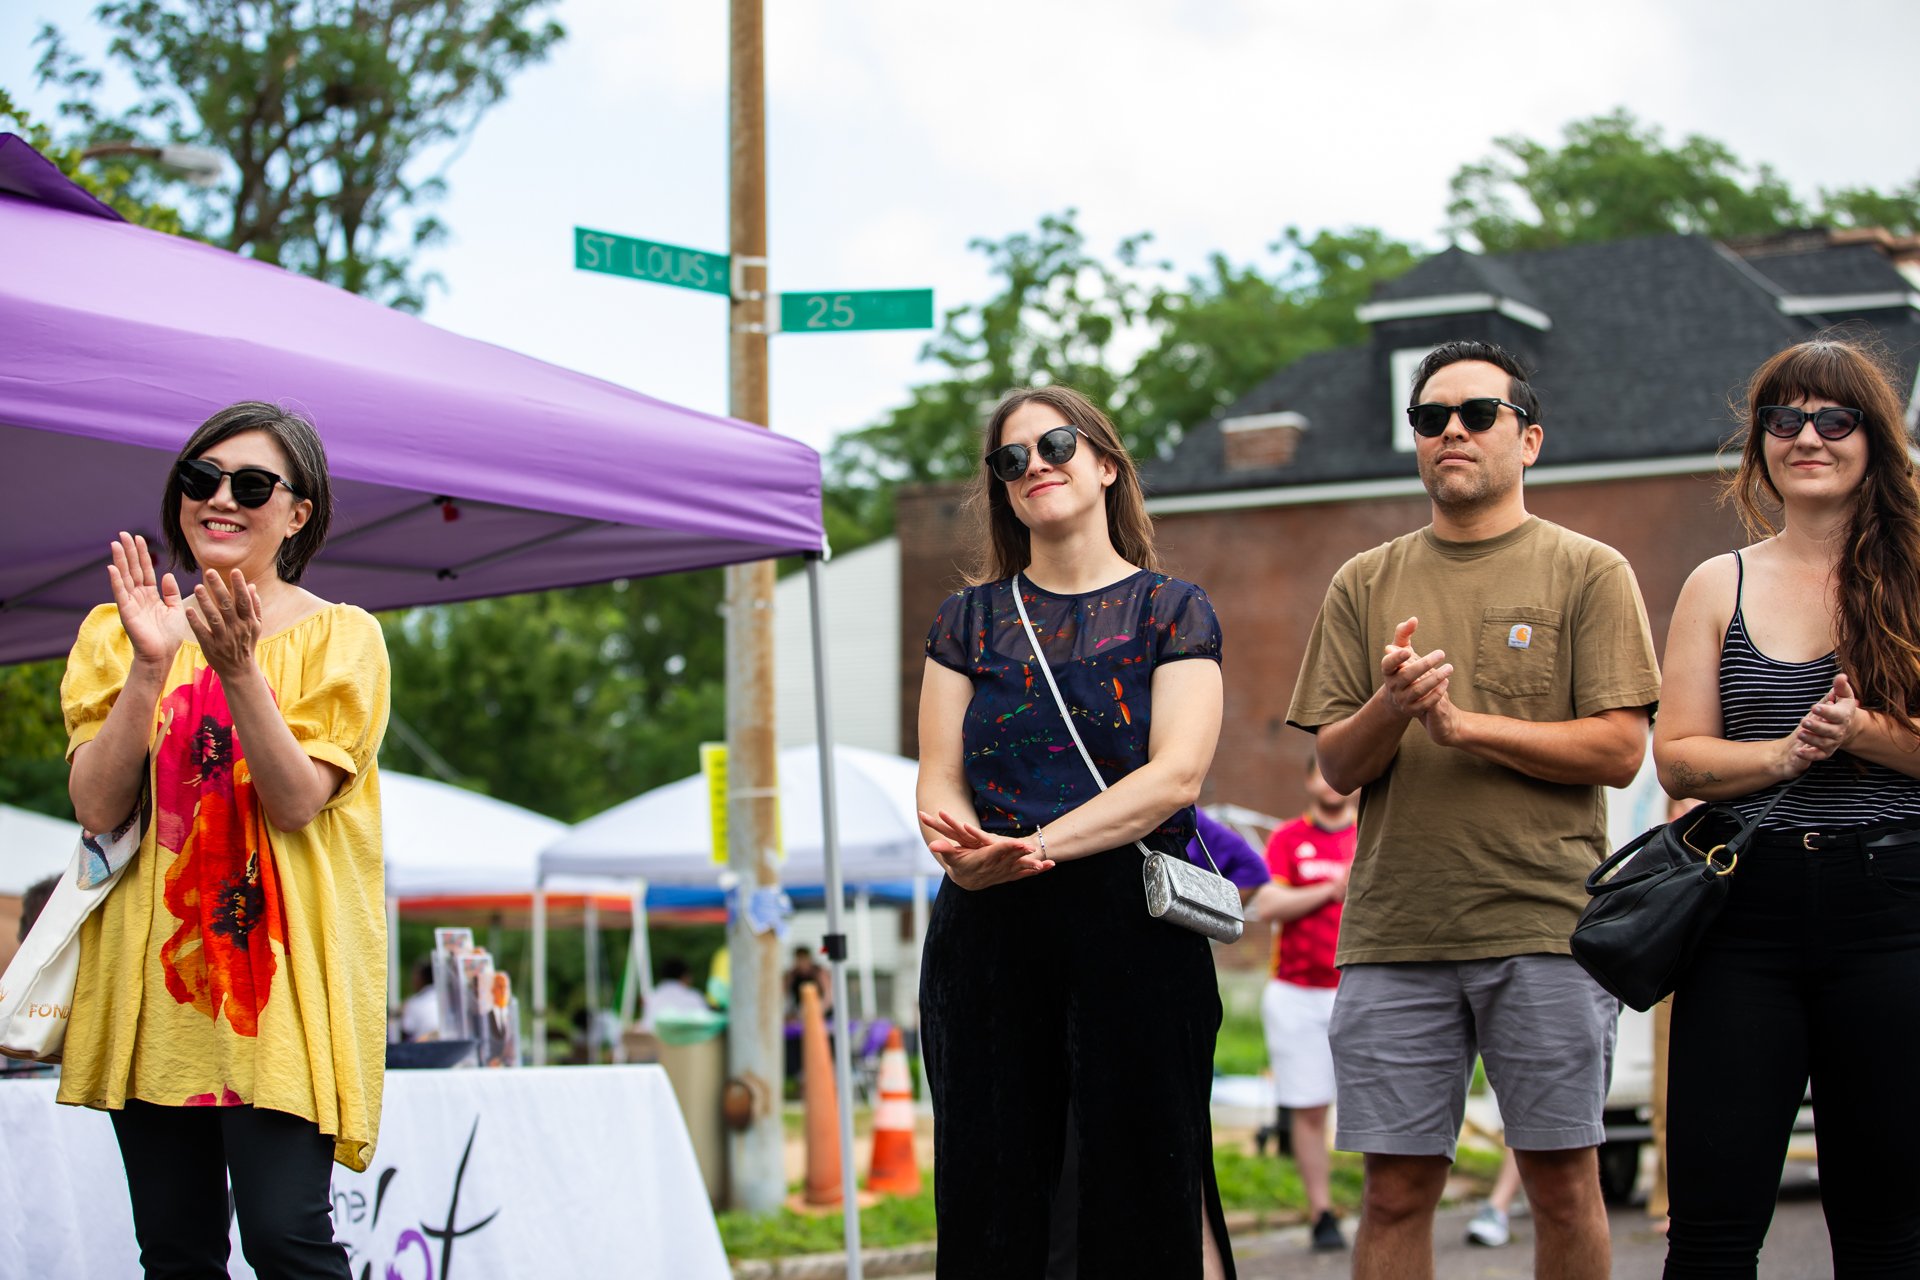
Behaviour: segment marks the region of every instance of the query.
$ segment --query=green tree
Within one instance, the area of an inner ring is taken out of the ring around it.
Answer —
[[[1722,142],[1695,134],[1670,147],[1658,125],[1644,125],[1625,108],[1568,125],[1559,147],[1515,135],[1494,140],[1495,154],[1462,167],[1452,179],[1448,230],[1454,240],[1496,253],[1673,233],[1700,233],[1722,238],[1758,235],[1810,225],[1877,226],[1908,233],[1920,223],[1920,179],[1889,194],[1856,188],[1822,193],[1814,203],[1804,202],[1769,164],[1749,165]]]
[[[1210,257],[1207,274],[1190,277],[1184,289],[1157,288],[1145,316],[1157,331],[1157,340],[1138,358],[1128,375],[1122,416],[1140,438],[1174,440],[1182,429],[1207,420],[1263,380],[1305,354],[1361,341],[1366,332],[1355,313],[1376,284],[1401,274],[1419,259],[1419,251],[1373,228],[1321,231],[1309,239],[1297,228],[1288,228],[1269,250],[1281,256],[1280,269],[1270,276],[1254,265],[1238,266],[1218,252]]]
[[[404,725],[385,739],[383,764],[415,773],[433,769],[411,739],[423,740],[464,782],[499,798],[569,821],[577,821],[639,792],[696,771],[698,743],[724,736],[724,633],[719,607],[723,587],[717,570],[398,612],[383,618],[392,664],[393,709]]]
[[[66,791],[67,771],[64,759],[66,740],[59,703],[59,685],[65,664],[61,660],[0,667],[0,801],[69,820],[74,815]]]
[[[1121,241],[1112,264],[1089,251],[1072,209],[1042,217],[1036,231],[1014,233],[1001,240],[975,239],[969,247],[987,256],[998,290],[986,301],[949,310],[921,357],[943,367],[943,377],[913,388],[907,403],[887,414],[879,423],[837,437],[827,456],[829,534],[838,548],[848,549],[885,534],[892,526],[892,493],[899,484],[962,478],[978,466],[978,431],[985,412],[1007,388],[1064,382],[1085,392],[1098,403],[1114,405],[1122,389],[1113,354],[1117,339],[1141,318],[1148,299],[1135,275],[1147,237],[1140,234]],[[1160,443],[1155,437],[1132,442],[1149,455]]]
[[[218,150],[231,160],[232,174],[195,200],[187,224],[194,233],[221,245],[406,309],[418,310],[432,277],[413,273],[413,253],[444,235],[443,224],[425,211],[446,189],[441,172],[421,173],[431,157],[449,157],[520,69],[542,60],[564,32],[539,14],[556,0],[109,0],[94,13],[111,34],[108,55],[131,75],[142,96],[134,108],[114,116],[100,107],[102,74],[82,64],[51,25],[40,32],[40,81],[66,91],[59,113],[80,143],[116,139],[197,144]],[[167,179],[151,167],[129,168],[127,190],[143,198]]]

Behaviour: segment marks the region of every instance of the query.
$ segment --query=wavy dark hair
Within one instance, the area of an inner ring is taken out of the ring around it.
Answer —
[[[292,486],[296,500],[309,500],[313,506],[307,521],[295,534],[284,541],[276,557],[276,568],[283,582],[298,584],[306,566],[325,543],[333,510],[326,455],[315,426],[301,415],[265,402],[238,402],[216,413],[194,431],[170,467],[162,499],[161,529],[174,564],[191,572],[199,569],[180,524],[182,493],[176,469],[179,462],[195,459],[221,442],[249,430],[262,430],[273,438],[287,457],[290,474],[282,478]]]
[[[1055,409],[1087,436],[1087,443],[1116,468],[1116,478],[1104,493],[1109,539],[1118,555],[1140,568],[1157,571],[1160,567],[1137,468],[1108,416],[1081,393],[1063,385],[1017,388],[1007,393],[992,412],[984,429],[982,457],[999,446],[1007,419],[1024,404],[1039,403]],[[983,464],[963,501],[962,509],[979,517],[983,535],[971,581],[976,584],[1003,579],[1025,569],[1031,561],[1031,533],[1014,512],[1003,483],[994,478]]]
[[[1767,469],[1764,450],[1767,435],[1757,422],[1758,408],[1820,398],[1861,410],[1868,445],[1866,463],[1836,570],[1839,604],[1835,649],[1840,666],[1853,680],[1863,706],[1909,718],[1920,712],[1920,483],[1909,449],[1913,438],[1885,355],[1857,337],[1822,334],[1777,353],[1755,371],[1734,411],[1746,425],[1739,466],[1725,487],[1750,535],[1764,538],[1779,532],[1785,516],[1781,496]]]

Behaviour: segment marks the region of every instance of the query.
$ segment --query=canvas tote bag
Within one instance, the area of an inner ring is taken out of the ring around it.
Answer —
[[[89,914],[105,899],[141,846],[148,809],[143,795],[142,802],[116,830],[102,836],[82,831],[72,859],[0,981],[0,1055],[43,1062],[60,1061],[77,977],[80,927]]]

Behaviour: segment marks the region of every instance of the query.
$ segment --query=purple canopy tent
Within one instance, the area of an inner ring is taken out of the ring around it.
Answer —
[[[170,460],[191,429],[224,404],[243,399],[273,400],[311,415],[327,444],[337,507],[331,539],[306,580],[316,593],[374,609],[436,603],[700,568],[823,549],[818,455],[804,444],[731,419],[698,413],[439,328],[344,291],[213,247],[128,225],[15,136],[0,138],[0,457],[8,483],[0,523],[0,663],[65,654],[87,609],[105,598],[108,541],[128,524],[158,546],[158,499]]]
[[[105,598],[108,541],[128,524],[158,546],[158,499],[171,458],[194,426],[236,399],[269,399],[311,415],[326,442],[337,507],[330,539],[305,580],[318,594],[381,610],[665,573],[806,553],[811,580],[819,741],[831,742],[820,631],[818,553],[825,551],[818,454],[803,444],[727,418],[698,413],[468,338],[277,267],[127,224],[15,135],[0,137],[0,477],[0,664],[65,654],[86,611]],[[839,893],[837,829],[831,771],[822,767],[829,892]],[[844,997],[835,1001],[841,1091],[850,1089]],[[544,998],[543,956],[535,955],[536,1022]],[[833,957],[836,990],[844,993],[844,958]],[[852,1161],[845,1162],[845,1195],[854,1199]],[[843,1144],[851,1150],[850,1107],[843,1115]],[[850,1252],[858,1256],[857,1217],[849,1226]]]

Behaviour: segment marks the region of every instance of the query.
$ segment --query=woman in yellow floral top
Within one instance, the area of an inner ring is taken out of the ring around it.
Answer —
[[[376,754],[388,716],[388,663],[379,625],[363,610],[322,600],[297,584],[325,538],[332,507],[324,450],[311,424],[272,405],[248,401],[222,410],[193,433],[168,476],[161,525],[176,564],[203,577],[184,599],[172,573],[158,578],[145,539],[121,532],[107,568],[114,602],[95,609],[81,627],[62,686],[75,814],[89,830],[110,830],[149,794],[153,813],[141,850],[112,894],[85,924],[59,1101],[111,1110],[125,1165],[143,1267],[149,1275],[226,1275],[229,1176],[245,1254],[260,1276],[350,1276],[344,1249],[331,1237],[331,1162],[364,1170],[372,1154],[380,1111],[385,1030],[385,923]]]

